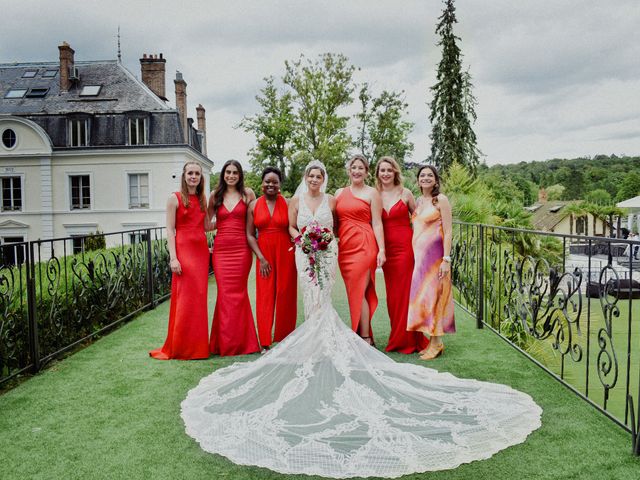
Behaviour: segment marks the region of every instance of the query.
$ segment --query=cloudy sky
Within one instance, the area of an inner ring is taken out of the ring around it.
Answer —
[[[285,60],[297,59],[301,53],[312,58],[323,52],[343,53],[359,68],[355,80],[369,82],[375,91],[404,90],[410,107],[409,120],[416,124],[411,138],[415,146],[413,161],[422,161],[430,150],[427,101],[440,55],[434,29],[443,4],[437,0],[262,0],[121,1],[24,0],[20,2],[1,0],[2,26],[0,33],[0,62],[58,61],[57,45],[66,40],[76,50],[76,60],[116,59],[116,33],[120,25],[123,62],[136,76],[140,75],[139,59],[143,53],[163,53],[167,61],[167,93],[173,103],[173,80],[176,69],[182,72],[187,83],[189,115],[195,117],[195,106],[201,102],[207,110],[209,154],[217,164],[231,157],[244,161],[254,139],[235,127],[243,117],[257,112],[256,96],[266,75],[282,76]],[[487,164],[606,154],[640,155],[640,8],[637,0],[456,0],[459,34],[465,62],[472,74],[478,101],[476,131]]]

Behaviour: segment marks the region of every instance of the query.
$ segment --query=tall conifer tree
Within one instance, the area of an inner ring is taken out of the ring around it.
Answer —
[[[453,163],[458,163],[468,168],[475,173],[481,154],[476,144],[477,139],[472,127],[476,119],[475,107],[476,100],[472,93],[471,77],[468,71],[463,71],[461,58],[462,54],[457,42],[462,39],[454,34],[453,27],[456,22],[454,0],[445,0],[445,7],[436,28],[436,33],[441,37],[437,45],[442,47],[442,57],[437,69],[437,82],[432,88],[433,98],[430,104],[430,121],[432,125],[431,140],[431,160],[441,171],[447,171]]]

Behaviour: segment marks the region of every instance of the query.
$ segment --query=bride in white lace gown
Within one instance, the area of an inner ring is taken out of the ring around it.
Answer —
[[[336,273],[337,244],[331,242],[328,279],[319,288],[305,273],[307,258],[301,251],[295,252],[305,310],[305,322],[269,352],[252,362],[239,362],[221,369],[202,379],[182,403],[182,414],[187,432],[207,451],[225,456],[236,464],[262,466],[281,473],[318,475],[335,478],[362,477],[396,477],[411,473],[455,468],[462,463],[488,458],[500,450],[521,442],[540,425],[541,410],[529,396],[503,385],[463,379],[410,363],[397,363],[365,342],[343,323],[331,303],[331,292]],[[297,228],[314,221],[333,229],[333,217],[326,193],[314,215],[307,204],[305,193],[298,195]],[[326,172],[321,164],[312,162],[310,166],[323,172],[326,186]]]

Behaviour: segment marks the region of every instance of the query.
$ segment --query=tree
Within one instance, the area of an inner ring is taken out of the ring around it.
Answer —
[[[322,55],[315,63],[301,55],[299,60],[293,62],[285,61],[286,72],[283,78],[283,83],[292,89],[294,104],[297,108],[295,114],[295,128],[294,143],[298,151],[309,152],[313,158],[323,161],[330,173],[330,190],[343,185],[346,181],[346,172],[344,166],[346,154],[352,142],[347,130],[348,116],[341,114],[341,110],[353,102],[352,94],[356,88],[352,78],[355,68],[344,55],[327,53]]]
[[[546,189],[547,195],[547,201],[555,201],[560,200],[563,196],[565,189],[564,185],[559,184],[555,184],[550,186]]]
[[[403,116],[407,113],[408,104],[403,100],[404,92],[383,91],[379,97],[373,99],[366,82],[360,89],[359,98],[361,105],[361,111],[356,116],[360,123],[358,136],[356,140],[356,147],[370,160],[372,172],[374,171],[378,159],[386,155],[394,157],[403,167],[405,158],[413,151],[414,145],[409,141],[408,137],[413,128],[413,123],[403,120]]]
[[[602,189],[596,189],[589,192],[585,195],[585,201],[592,204],[603,206],[610,205],[612,202],[612,198],[610,194],[606,190]]]
[[[477,117],[475,112],[476,100],[472,93],[471,74],[462,70],[461,51],[457,43],[461,39],[453,33],[453,27],[456,22],[454,0],[445,0],[445,7],[435,31],[440,37],[438,44],[442,49],[442,57],[437,70],[437,80],[435,85],[431,87],[433,99],[430,103],[430,114],[429,119],[432,125],[431,140],[431,161],[445,173],[453,163],[458,163],[475,172],[481,153],[477,147],[477,139],[472,127]]]
[[[634,197],[640,195],[640,174],[636,172],[629,172],[624,178],[617,193],[616,198],[617,201],[623,201]]]
[[[262,110],[259,114],[244,118],[239,125],[244,131],[254,134],[256,138],[256,144],[249,152],[254,173],[259,173],[268,165],[275,165],[282,171],[285,178],[282,186],[283,190],[291,191],[290,181],[292,172],[291,158],[293,154],[294,126],[294,117],[291,92],[279,93],[275,85],[273,77],[265,78],[266,85],[256,98]]]

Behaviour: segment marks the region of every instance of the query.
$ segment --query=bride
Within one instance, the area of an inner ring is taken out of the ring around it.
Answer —
[[[202,379],[182,403],[182,416],[188,433],[207,451],[225,456],[236,464],[262,466],[281,473],[317,475],[335,478],[364,477],[396,477],[411,473],[455,468],[462,463],[488,458],[500,450],[521,442],[540,425],[541,410],[529,396],[503,385],[462,379],[414,364],[397,363],[365,342],[343,323],[331,303],[331,290],[335,281],[337,246],[335,240],[329,244],[327,278],[319,285],[305,273],[308,263],[306,255],[296,248],[296,261],[304,303],[305,322],[274,348],[253,362],[239,362],[221,369]],[[292,229],[298,230],[313,221],[332,229],[335,200],[324,192],[328,178],[323,164],[315,160],[306,167],[303,182],[290,207]]]

